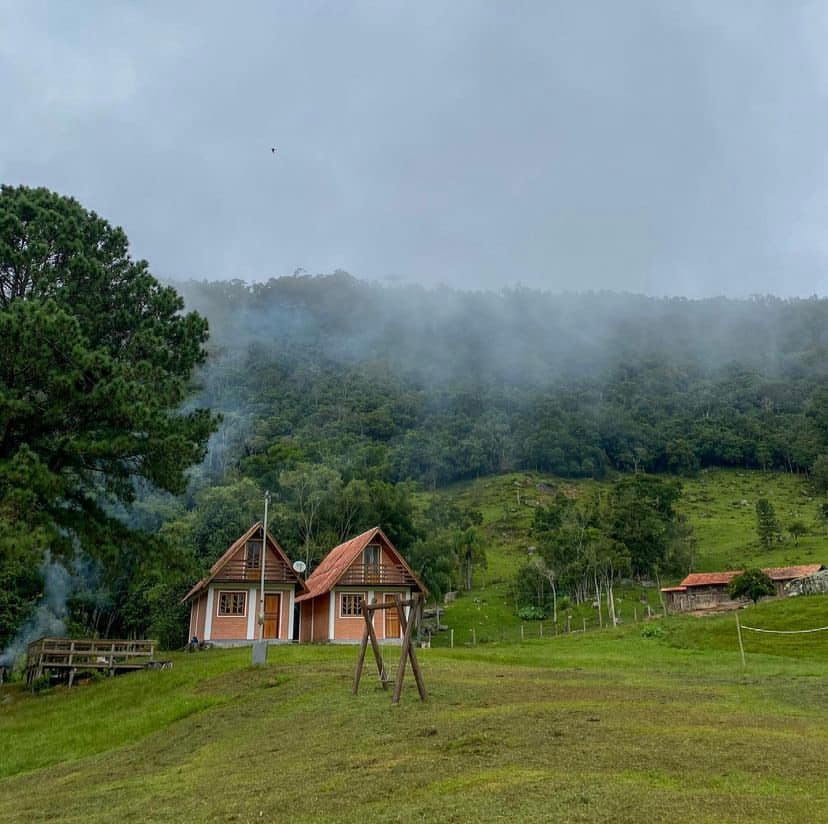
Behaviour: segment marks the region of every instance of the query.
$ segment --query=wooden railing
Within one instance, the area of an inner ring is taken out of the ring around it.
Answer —
[[[48,671],[105,670],[111,673],[126,670],[143,669],[152,663],[157,644],[156,640],[87,639],[52,638],[42,638],[28,645],[27,654],[26,674],[28,682]]]
[[[391,565],[383,565],[364,564],[360,565],[352,565],[346,572],[339,581],[339,585],[373,585],[410,586],[416,584],[413,578],[403,566]]]
[[[261,568],[257,565],[251,565],[242,560],[231,560],[226,563],[216,577],[216,580],[245,581],[255,582],[261,580]],[[266,562],[265,571],[265,581],[273,583],[295,583],[295,577],[282,562]]]

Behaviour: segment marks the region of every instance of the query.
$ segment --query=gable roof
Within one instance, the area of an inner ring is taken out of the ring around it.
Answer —
[[[258,531],[263,528],[263,521],[258,521],[233,543],[212,566],[208,575],[201,579],[187,594],[181,601],[188,600],[208,585],[211,581],[215,579],[225,565],[240,548]],[[304,591],[308,588],[292,567],[291,563],[284,551],[268,531],[267,536],[267,545],[271,546]]]
[[[381,537],[388,549],[392,551],[402,565],[412,577],[422,592],[426,592],[426,589],[400,553],[379,527],[375,527],[333,548],[305,582],[307,591],[296,598],[297,603],[329,592],[368,545],[377,537]]]
[[[679,586],[684,587],[703,586],[729,584],[732,579],[741,574],[741,571],[725,571],[723,572],[697,573],[690,574],[683,579]]]

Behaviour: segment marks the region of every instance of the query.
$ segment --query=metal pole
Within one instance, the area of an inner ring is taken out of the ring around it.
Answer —
[[[259,631],[259,639],[264,640],[265,602],[265,572],[267,540],[268,508],[271,496],[269,490],[265,494],[265,500],[263,530],[260,564],[261,573],[260,588]]]

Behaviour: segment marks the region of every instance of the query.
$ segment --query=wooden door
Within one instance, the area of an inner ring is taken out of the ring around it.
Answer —
[[[281,595],[277,593],[265,593],[264,620],[264,628],[263,637],[266,639],[278,639]]]
[[[396,606],[383,610],[385,614],[385,638],[400,638],[400,625],[398,612]],[[384,601],[394,603],[394,595],[386,595]]]

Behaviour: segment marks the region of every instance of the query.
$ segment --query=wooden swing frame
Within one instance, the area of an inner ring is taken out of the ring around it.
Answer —
[[[427,694],[418,660],[412,641],[413,631],[418,619],[421,602],[421,594],[415,593],[407,600],[396,594],[393,601],[370,603],[363,599],[362,612],[365,623],[365,628],[360,645],[352,689],[352,694],[357,694],[369,639],[373,650],[379,676],[383,689],[387,690],[388,685],[391,681],[386,670],[373,624],[373,615],[377,610],[396,609],[403,634],[400,657],[391,703],[394,705],[399,704],[407,662],[409,658],[421,700],[427,700]],[[410,621],[405,614],[405,606],[410,607]]]

